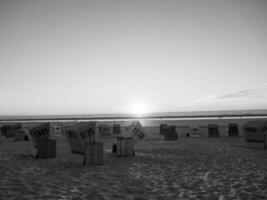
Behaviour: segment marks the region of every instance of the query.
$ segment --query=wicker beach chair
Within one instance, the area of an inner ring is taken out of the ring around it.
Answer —
[[[229,137],[234,136],[238,136],[239,134],[239,128],[238,124],[234,123],[229,123],[228,126],[228,136],[231,136]]]
[[[118,136],[114,136],[113,145],[113,153],[116,153],[117,156],[131,156],[135,155],[134,146],[135,143],[139,140],[143,139],[145,136],[145,130],[141,123],[138,121],[134,121],[128,126],[122,134]]]
[[[48,123],[42,123],[44,124],[40,124],[29,129],[30,137],[31,135],[30,139],[33,145],[37,150],[36,158],[54,158],[56,155],[56,140],[54,140],[50,139],[50,134],[49,132],[50,128],[50,124]]]
[[[244,132],[245,134],[246,142],[252,143],[250,142],[257,143],[261,143],[264,149],[266,149],[267,147],[267,121],[265,120],[256,120],[254,121],[250,121],[246,123],[243,127]]]
[[[219,126],[216,124],[209,124],[208,127],[208,135],[209,137],[213,137],[217,138],[220,137]]]
[[[82,122],[74,125],[70,127],[66,127],[66,131],[65,132],[70,145],[71,151],[70,157],[69,160],[74,163],[80,164],[84,164],[95,165],[103,164],[103,143],[95,141],[96,126],[96,122],[92,122],[86,123]]]
[[[160,124],[160,135],[163,135],[164,136],[164,140],[176,140],[178,139],[178,135],[176,131],[176,126],[172,125],[162,124]]]

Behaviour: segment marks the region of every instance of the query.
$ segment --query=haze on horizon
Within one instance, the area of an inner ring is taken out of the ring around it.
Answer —
[[[131,113],[214,110],[267,109],[267,68],[266,64],[267,52],[267,1],[262,0],[238,1],[221,0],[207,1],[182,0],[172,1],[147,0],[123,1],[115,0],[111,1],[29,0],[0,0],[0,72],[1,76],[0,81],[1,96],[0,101],[0,115],[27,115]]]

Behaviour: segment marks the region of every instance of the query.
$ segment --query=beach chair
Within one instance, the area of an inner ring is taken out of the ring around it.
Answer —
[[[135,155],[134,146],[135,143],[139,140],[143,139],[145,136],[145,130],[141,123],[139,121],[135,121],[130,124],[120,136],[114,136],[113,147],[113,153],[116,153],[117,156],[130,156]]]
[[[160,135],[164,135],[165,133],[166,127],[168,127],[168,125],[166,124],[160,124]]]
[[[133,139],[132,137],[118,136],[116,138],[116,156],[120,157],[123,156],[131,156],[135,155],[134,149],[133,146],[134,144]]]
[[[228,136],[233,137],[234,136],[238,136],[239,134],[239,128],[238,124],[234,123],[229,123],[228,126]]]
[[[208,127],[208,136],[211,137],[220,137],[219,128],[217,124],[209,124]]]
[[[176,126],[172,125],[170,126],[168,126],[164,128],[164,140],[176,140],[178,139],[178,135],[176,131]]]
[[[16,136],[16,129],[15,131],[14,126],[10,125],[3,125],[1,128],[1,134],[7,138],[12,138]]]
[[[74,124],[76,125],[70,127],[66,127],[65,132],[71,148],[71,152],[69,160],[72,162],[79,164],[94,165],[98,165],[103,164],[103,143],[95,141],[96,126],[96,122],[86,122],[88,123],[81,122],[81,123]]]
[[[49,132],[50,128],[50,124],[48,123],[44,123],[30,128],[29,131],[30,135],[30,139],[33,144],[33,146],[37,149],[36,158],[55,158],[56,154],[56,140],[54,140],[50,139],[50,135]]]
[[[251,143],[256,143],[260,144],[261,148],[263,147],[265,150],[267,147],[267,121],[265,120],[258,120],[254,121],[250,121],[246,123],[243,127],[244,132],[245,134],[246,142]],[[254,147],[258,146],[259,145],[254,145]]]
[[[25,132],[25,128],[20,124],[15,124],[13,127],[15,131],[15,134],[14,141],[25,141],[26,136]]]
[[[178,135],[176,131],[176,126],[170,125],[172,126],[165,124],[160,124],[160,135],[163,135],[164,136],[164,140],[176,140],[178,139]]]

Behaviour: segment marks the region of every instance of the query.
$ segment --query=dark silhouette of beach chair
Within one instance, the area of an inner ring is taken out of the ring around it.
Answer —
[[[172,125],[170,126],[166,124],[161,124],[160,127],[160,135],[164,135],[164,140],[176,140],[178,139],[178,135],[176,131],[176,126]]]
[[[56,154],[56,140],[54,140],[50,139],[49,131],[50,129],[50,124],[48,123],[42,123],[44,124],[40,124],[29,129],[29,130],[31,137],[32,138],[30,138],[33,143],[34,146],[37,150],[36,158],[55,158]]]
[[[19,124],[15,124],[13,127],[15,131],[15,134],[14,141],[26,141],[27,139],[25,127],[24,128],[21,124],[17,123]]]
[[[166,124],[160,124],[160,135],[164,135],[164,131],[167,129],[165,128],[169,126]]]
[[[6,137],[9,138],[10,138],[14,137],[14,141],[24,141],[24,139],[25,133],[24,133],[22,125],[19,123],[15,123],[17,124],[7,125],[3,125],[1,128],[1,134]]]
[[[267,147],[267,121],[265,120],[258,120],[254,121],[250,121],[246,123],[243,127],[244,132],[245,134],[246,142],[261,143],[263,144],[263,148],[266,149]]]
[[[1,135],[6,137],[7,138],[12,138],[16,136],[16,130],[13,124],[13,126],[11,125],[3,125],[1,128]]]
[[[93,165],[99,165],[103,164],[103,143],[95,141],[96,126],[96,122],[86,122],[88,123],[80,122],[82,123],[78,123],[73,126],[66,127],[66,132],[65,132],[69,142],[71,149],[70,161],[76,163],[80,164]]]
[[[139,140],[143,139],[145,136],[145,130],[141,123],[138,121],[134,121],[127,127],[126,127],[125,131],[121,133],[122,134],[118,136],[114,136],[113,145],[113,153],[116,153],[117,156],[130,156],[135,155],[134,146],[135,143]]]
[[[209,124],[208,127],[208,136],[211,137],[220,137],[219,128],[217,124]]]
[[[238,124],[234,123],[229,123],[228,126],[228,136],[232,137],[233,136],[238,136],[239,134],[239,128]]]

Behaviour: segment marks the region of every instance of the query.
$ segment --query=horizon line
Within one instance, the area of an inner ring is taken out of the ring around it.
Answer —
[[[200,112],[198,113],[205,112],[234,112],[247,111],[245,112],[254,111],[258,111],[256,110],[246,110],[212,111],[193,111],[181,112],[179,113],[187,113],[187,115],[177,115],[178,112],[162,112],[154,113],[139,115],[119,113],[117,114],[93,114],[61,115],[42,115],[36,116],[38,115],[32,116],[34,115],[26,116],[18,116],[10,118],[11,116],[4,118],[4,116],[0,116],[0,122],[6,122],[11,121],[9,122],[18,121],[36,121],[49,120],[53,121],[62,120],[90,120],[88,121],[95,120],[118,120],[145,119],[166,119],[193,118],[191,119],[198,118],[225,118],[240,117],[238,118],[247,117],[267,117],[267,109],[258,109],[266,113],[239,113],[231,114],[227,113],[223,114],[198,114],[200,115],[195,114],[191,114],[191,115],[188,113]]]

